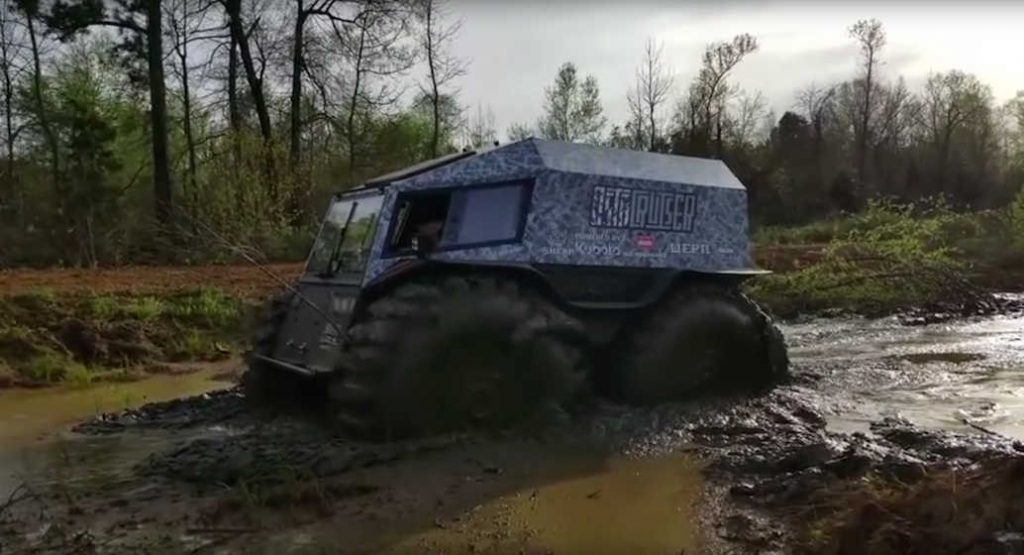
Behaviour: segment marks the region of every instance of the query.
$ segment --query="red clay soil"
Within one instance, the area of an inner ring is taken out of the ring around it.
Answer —
[[[280,289],[280,283],[266,274],[266,270],[289,282],[297,278],[302,269],[302,263],[278,263],[260,268],[253,265],[181,266],[133,266],[93,269],[24,269],[0,270],[0,296],[44,290],[59,294],[100,293],[162,294],[202,287],[216,288],[242,297],[264,297]],[[755,260],[759,267],[776,271],[787,271],[818,261],[822,255],[823,245],[778,245],[758,248],[755,253]]]
[[[38,291],[48,291],[59,294],[94,293],[116,293],[161,294],[204,287],[215,288],[243,297],[259,297],[266,296],[281,288],[280,283],[268,275],[268,271],[286,281],[293,281],[302,270],[302,263],[269,264],[262,269],[253,265],[183,266],[170,267],[150,266],[135,266],[94,269],[28,269],[0,270],[0,295],[8,295]]]

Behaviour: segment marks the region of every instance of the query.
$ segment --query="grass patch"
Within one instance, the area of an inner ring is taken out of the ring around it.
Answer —
[[[104,294],[96,295],[71,294],[59,296],[43,291],[0,298],[0,364],[18,379],[0,377],[0,383],[34,382],[39,383],[67,382],[76,385],[87,385],[99,377],[130,373],[132,368],[143,368],[165,361],[209,361],[222,359],[241,348],[246,338],[246,324],[251,308],[245,301],[217,290],[200,288],[164,296]]]
[[[180,336],[167,350],[170,361],[211,361],[225,359],[232,351],[229,343],[221,340],[218,334],[204,333],[194,329],[185,329]]]
[[[244,303],[239,299],[214,289],[199,289],[199,290],[175,296],[168,300],[168,315],[181,323],[211,329],[236,329],[240,323],[243,312]]]
[[[17,369],[26,378],[34,382],[47,383],[54,383],[63,381],[68,378],[80,384],[86,380],[91,380],[91,378],[86,378],[91,372],[81,363],[62,353],[47,349],[32,357]]]
[[[88,314],[93,318],[99,321],[111,321],[123,319],[142,321],[151,321],[162,315],[166,309],[165,303],[161,299],[150,296],[133,297],[104,294],[88,298],[84,302]]]

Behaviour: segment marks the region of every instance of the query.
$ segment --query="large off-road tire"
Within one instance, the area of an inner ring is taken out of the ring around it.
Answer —
[[[278,333],[287,315],[294,294],[288,290],[277,295],[267,302],[259,319],[249,350],[244,354],[247,367],[240,380],[247,402],[254,407],[263,408],[281,408],[294,403],[302,386],[299,382],[302,377],[286,371],[259,359],[256,355],[272,356],[277,339]]]
[[[551,416],[563,415],[584,382],[585,335],[581,325],[539,295],[509,279],[476,276],[421,279],[400,286],[368,307],[366,316],[352,328],[349,342],[329,391],[335,413],[350,433],[375,438],[395,438],[471,429],[504,429]]]
[[[683,284],[660,304],[652,315],[634,329],[626,329],[621,357],[613,375],[611,395],[631,404],[649,405],[684,399],[708,390],[723,391],[757,390],[787,377],[789,364],[786,344],[779,329],[762,309],[732,286],[709,283]]]

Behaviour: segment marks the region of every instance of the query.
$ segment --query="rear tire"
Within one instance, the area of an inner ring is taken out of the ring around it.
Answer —
[[[648,405],[685,399],[703,391],[711,390],[722,391],[753,390],[766,387],[787,377],[789,363],[785,342],[780,330],[760,307],[734,288],[711,283],[694,283],[681,286],[656,308],[655,313],[625,338],[622,358],[616,368],[611,395],[631,404]]]
[[[354,434],[377,438],[397,438],[471,429],[504,429],[536,419],[563,414],[584,382],[582,359],[585,336],[581,325],[540,296],[522,288],[513,280],[476,276],[422,279],[402,285],[369,306],[365,317],[351,329],[349,345],[329,390],[339,421]]]
[[[274,351],[279,331],[288,313],[294,294],[288,290],[272,298],[265,306],[252,342],[250,350],[245,353],[247,368],[241,377],[240,382],[247,402],[255,408],[281,408],[295,403],[303,384],[301,376],[281,369],[258,358],[257,355],[272,356]]]

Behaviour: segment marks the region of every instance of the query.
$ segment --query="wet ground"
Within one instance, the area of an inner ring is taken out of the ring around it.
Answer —
[[[0,541],[9,545],[117,553],[287,553],[614,553],[787,552],[791,541],[787,520],[818,493],[841,481],[877,472],[909,481],[935,468],[957,468],[998,457],[1022,457],[1024,434],[1024,318],[994,317],[923,326],[902,326],[897,320],[817,319],[784,326],[794,364],[794,381],[768,394],[752,398],[710,399],[647,410],[600,404],[566,425],[532,436],[457,436],[379,445],[340,439],[313,423],[295,419],[259,417],[246,412],[242,395],[229,389],[91,420],[72,432],[33,441],[45,428],[67,422],[69,414],[20,434],[7,430],[0,458],[31,444],[49,456],[28,456],[19,477],[30,485],[15,494],[25,499],[6,511],[0,494]],[[168,397],[219,386],[197,375]],[[16,401],[0,396],[5,416]],[[77,411],[73,419],[95,413]]]
[[[175,375],[158,375],[131,382],[107,382],[87,387],[63,387],[32,390],[0,390],[0,479],[0,499],[6,499],[17,486],[24,483],[40,485],[58,477],[64,481],[88,480],[124,472],[134,461],[176,440],[166,434],[134,434],[98,436],[70,432],[70,426],[106,413],[117,412],[149,403],[197,395],[231,386],[230,378],[223,375],[225,371],[238,364],[237,360],[210,364],[197,372]]]
[[[829,420],[830,428],[839,431],[866,431],[871,423],[886,417],[902,416],[916,424],[930,429],[973,430],[972,424],[1024,441],[1024,318],[1002,316],[924,326],[901,326],[893,319],[869,320],[865,319],[813,320],[788,326],[785,330],[792,360],[808,375],[820,375],[822,380],[813,387]]]

